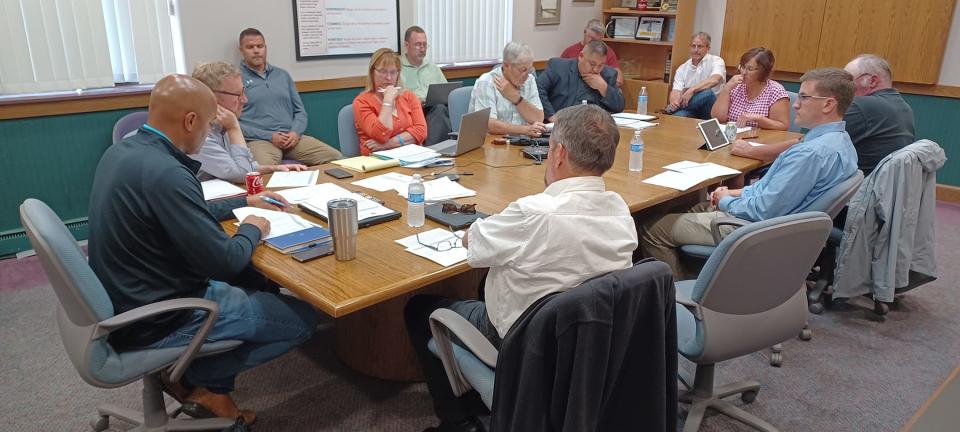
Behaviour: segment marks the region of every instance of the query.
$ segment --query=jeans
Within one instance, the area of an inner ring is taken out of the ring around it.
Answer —
[[[711,110],[713,105],[716,100],[716,96],[712,89],[708,88],[695,93],[686,106],[674,112],[672,115],[684,117],[692,117],[706,120],[711,118]]]
[[[289,351],[307,340],[313,333],[317,325],[316,311],[308,304],[290,296],[236,287],[223,282],[211,281],[203,298],[216,302],[219,306],[219,314],[212,329],[207,335],[206,341],[239,340],[245,342],[233,350],[218,354],[194,359],[185,372],[185,379],[189,385],[204,387],[215,393],[228,393],[234,391],[236,374],[267,362]],[[196,310],[191,321],[151,346],[155,348],[183,346],[188,345],[206,318],[206,311]]]
[[[484,302],[476,300],[456,300],[434,295],[417,295],[410,299],[404,309],[405,321],[409,337],[422,367],[428,388],[433,400],[436,415],[444,423],[459,423],[487,410],[476,392],[470,392],[458,398],[453,393],[441,360],[428,350],[427,343],[433,337],[429,327],[429,316],[435,310],[441,308],[450,309],[462,316],[473,325],[499,350],[502,341],[496,329],[489,320]]]

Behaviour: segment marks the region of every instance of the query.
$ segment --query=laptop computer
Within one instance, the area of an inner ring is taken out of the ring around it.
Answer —
[[[492,108],[486,108],[475,112],[466,114],[461,117],[461,123],[459,135],[456,140],[450,139],[427,147],[445,156],[458,156],[482,146],[484,142],[488,129],[489,114]]]
[[[455,89],[462,87],[462,82],[458,81],[453,82],[432,84],[429,85],[426,97],[424,102],[424,106],[430,106],[442,104],[447,104],[449,93]]]

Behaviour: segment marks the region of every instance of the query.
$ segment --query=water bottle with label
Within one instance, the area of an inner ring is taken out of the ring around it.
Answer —
[[[425,216],[424,211],[424,206],[425,190],[420,174],[414,174],[413,178],[408,187],[408,199],[407,222],[410,227],[420,227],[424,225]]]
[[[641,131],[636,130],[630,144],[629,170],[637,172],[641,171],[643,166],[643,160],[644,142],[642,138]]]
[[[647,92],[646,87],[642,87],[639,94],[638,99],[638,104],[637,113],[643,115],[647,115],[647,108],[648,96]]]

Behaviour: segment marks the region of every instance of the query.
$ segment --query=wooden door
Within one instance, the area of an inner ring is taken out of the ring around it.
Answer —
[[[826,0],[728,0],[726,6],[721,54],[727,66],[738,66],[741,55],[751,48],[763,46],[772,50],[776,61],[774,67],[775,71],[797,72],[802,73],[816,66],[821,39],[821,28]],[[847,0],[834,0],[833,3],[847,3]]]

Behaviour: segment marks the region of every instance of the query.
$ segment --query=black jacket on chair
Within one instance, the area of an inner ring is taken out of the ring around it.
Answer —
[[[675,432],[677,419],[677,364],[675,294],[671,269],[663,262],[648,260],[627,269],[600,276],[568,291],[545,297],[527,309],[506,335],[498,355],[490,431],[574,431],[578,432],[642,430]]]

